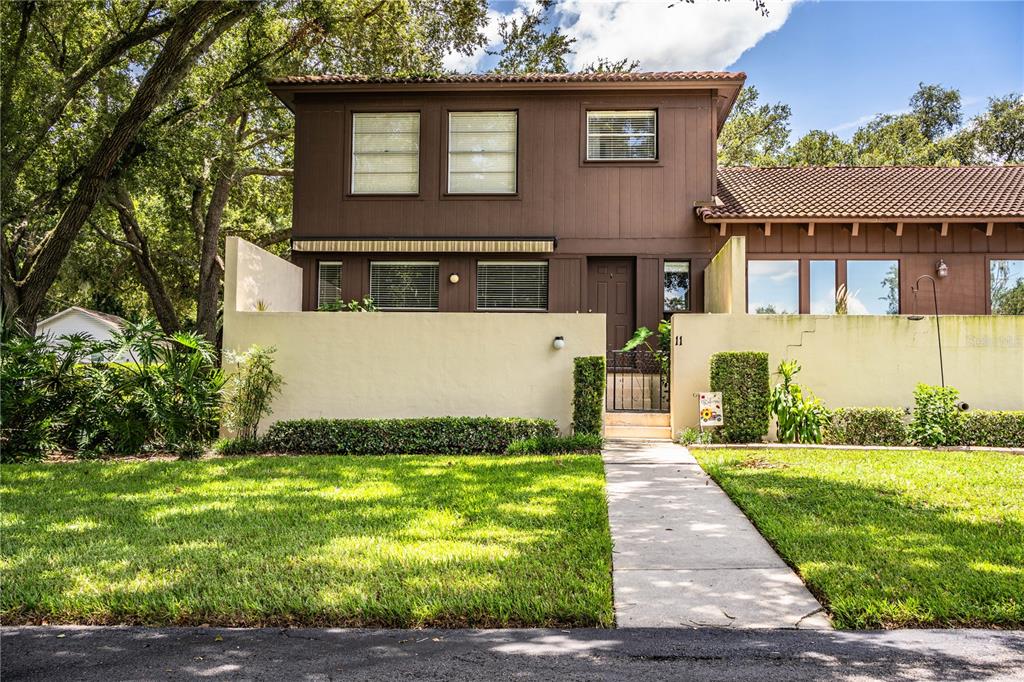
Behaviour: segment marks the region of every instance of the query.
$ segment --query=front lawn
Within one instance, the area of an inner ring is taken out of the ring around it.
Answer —
[[[958,626],[1019,627],[1024,625],[1024,457],[1001,453],[934,451],[858,451],[785,449],[757,451],[693,449],[694,455],[788,562],[796,567],[811,590],[826,604],[838,628],[866,628],[909,626]]]
[[[310,456],[237,458],[190,461],[4,465],[2,487],[2,591],[0,613],[4,622],[358,626],[612,626],[611,551],[601,457]]]

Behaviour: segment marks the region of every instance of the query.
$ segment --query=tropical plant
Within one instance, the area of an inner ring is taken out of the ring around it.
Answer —
[[[354,299],[346,302],[342,300],[319,304],[318,310],[328,312],[374,312],[378,310],[372,298],[367,296],[360,299]]]
[[[236,357],[229,357],[228,360],[237,366],[237,370],[230,378],[226,386],[223,408],[223,417],[225,425],[235,433],[237,439],[251,441],[256,439],[260,419],[271,412],[271,400],[278,393],[284,378],[273,370],[275,348],[254,345],[245,353]]]
[[[645,346],[656,358],[663,373],[669,375],[671,364],[670,352],[671,348],[671,321],[662,319],[659,323],[657,330],[657,345],[653,347],[649,341],[656,333],[644,326],[639,327],[631,338],[626,343],[621,350],[626,352],[635,350],[641,346]]]
[[[820,400],[805,390],[792,380],[800,370],[799,364],[794,360],[781,362],[776,372],[782,377],[782,382],[773,388],[770,397],[770,408],[777,421],[777,434],[781,443],[820,443],[822,439],[822,427],[827,418],[827,412]]]
[[[914,392],[915,405],[909,429],[911,440],[918,445],[932,447],[944,445],[955,445],[961,443],[963,428],[963,416],[959,407],[959,391],[951,387],[943,387],[919,383]]]

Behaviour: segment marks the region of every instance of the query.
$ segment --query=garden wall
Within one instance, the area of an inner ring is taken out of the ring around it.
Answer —
[[[238,238],[229,238],[226,250],[225,277],[224,350],[242,352],[254,344],[277,347],[275,368],[284,376],[285,384],[275,402],[273,415],[261,423],[263,430],[275,420],[320,417],[343,418],[390,418],[438,416],[508,416],[554,418],[564,432],[571,427],[574,356],[605,354],[605,318],[598,314],[339,312],[301,312],[299,268]],[[564,336],[566,346],[560,351],[552,347],[555,336]]]
[[[708,390],[708,361],[713,353],[730,350],[767,351],[773,373],[782,359],[796,359],[803,368],[796,380],[813,391],[829,407],[862,406],[906,407],[912,405],[912,391],[917,383],[940,384],[940,376],[934,315],[914,322],[905,316],[855,316],[678,314],[672,317],[674,345],[672,351],[672,431],[697,424],[697,392]],[[974,409],[1024,410],[1024,316],[941,316],[941,326],[946,384],[960,390],[962,398]]]

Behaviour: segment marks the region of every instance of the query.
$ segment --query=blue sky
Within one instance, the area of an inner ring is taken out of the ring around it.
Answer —
[[[937,83],[961,90],[967,117],[984,109],[988,96],[1024,91],[1024,2],[899,2],[769,1],[770,17],[761,17],[753,10],[751,0],[698,0],[693,5],[680,0],[556,0],[554,19],[567,34],[577,38],[577,55],[569,66],[575,69],[599,56],[640,58],[642,70],[730,69],[746,71],[749,83],[759,88],[763,101],[782,101],[792,106],[793,139],[813,128],[832,130],[846,138],[876,113],[903,111],[918,82]],[[449,65],[461,71],[486,70],[494,62],[481,52],[471,57],[453,57]],[[520,13],[529,0],[506,0],[492,3],[490,36],[496,37],[493,24],[500,14]]]

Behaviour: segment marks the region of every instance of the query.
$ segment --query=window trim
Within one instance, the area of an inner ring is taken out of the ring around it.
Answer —
[[[473,274],[474,279],[473,303],[475,312],[490,313],[514,312],[533,313],[545,313],[550,311],[550,260],[526,259],[519,260],[513,259],[477,259]],[[545,303],[545,308],[481,308],[479,304],[480,268],[481,264],[510,265],[543,265],[545,269],[546,280]]]
[[[422,176],[423,116],[419,110],[409,111],[371,111],[351,110],[348,117],[349,129],[348,140],[349,144],[348,163],[349,167],[347,196],[362,198],[363,197],[412,197],[419,196],[421,188]],[[359,115],[388,115],[390,114],[415,114],[417,118],[416,184],[416,190],[411,192],[356,192],[354,185],[356,176],[355,169],[355,117]]]
[[[582,145],[581,154],[583,163],[600,165],[615,164],[631,165],[640,164],[657,164],[660,160],[660,111],[658,107],[605,107],[601,108],[589,107],[584,108],[582,118]],[[594,113],[621,112],[628,111],[649,111],[654,113],[654,158],[633,159],[629,158],[593,159],[589,158],[589,114]]]
[[[319,310],[321,305],[321,270],[323,265],[337,265],[340,269],[339,296],[338,300],[344,301],[344,263],[340,260],[317,260],[317,290],[315,310]]]
[[[440,260],[418,260],[396,259],[379,259],[368,261],[366,273],[367,279],[367,294],[372,298],[378,310],[385,312],[439,312],[441,303],[440,266]],[[438,296],[437,305],[433,307],[385,307],[380,305],[377,298],[373,296],[372,284],[373,280],[373,268],[374,264],[401,265],[434,265],[437,270],[437,290]]]
[[[664,258],[661,262],[662,313],[663,317],[678,314],[687,314],[693,312],[692,298],[693,284],[693,270],[692,259],[686,258]],[[672,311],[664,309],[665,281],[666,266],[670,263],[686,263],[688,266],[688,272],[690,276],[689,283],[686,294],[686,309],[682,311]]]
[[[444,108],[442,112],[443,116],[442,127],[443,150],[440,155],[441,171],[440,175],[442,179],[439,183],[440,195],[441,200],[460,200],[495,199],[516,200],[520,199],[521,156],[520,142],[521,122],[519,109],[506,107],[485,107],[481,108]],[[516,121],[515,140],[515,190],[511,192],[450,192],[449,164],[450,148],[450,119],[452,113],[514,113]]]
[[[422,200],[423,186],[424,135],[425,128],[424,123],[425,117],[421,107],[396,107],[383,110],[378,107],[371,108],[355,107],[350,108],[346,107],[343,116],[342,147],[342,172],[343,198],[357,201],[370,200],[394,200],[399,201]],[[417,166],[418,188],[416,193],[352,193],[354,142],[354,131],[353,114],[360,114],[387,113],[416,113],[420,115],[419,157]]]

